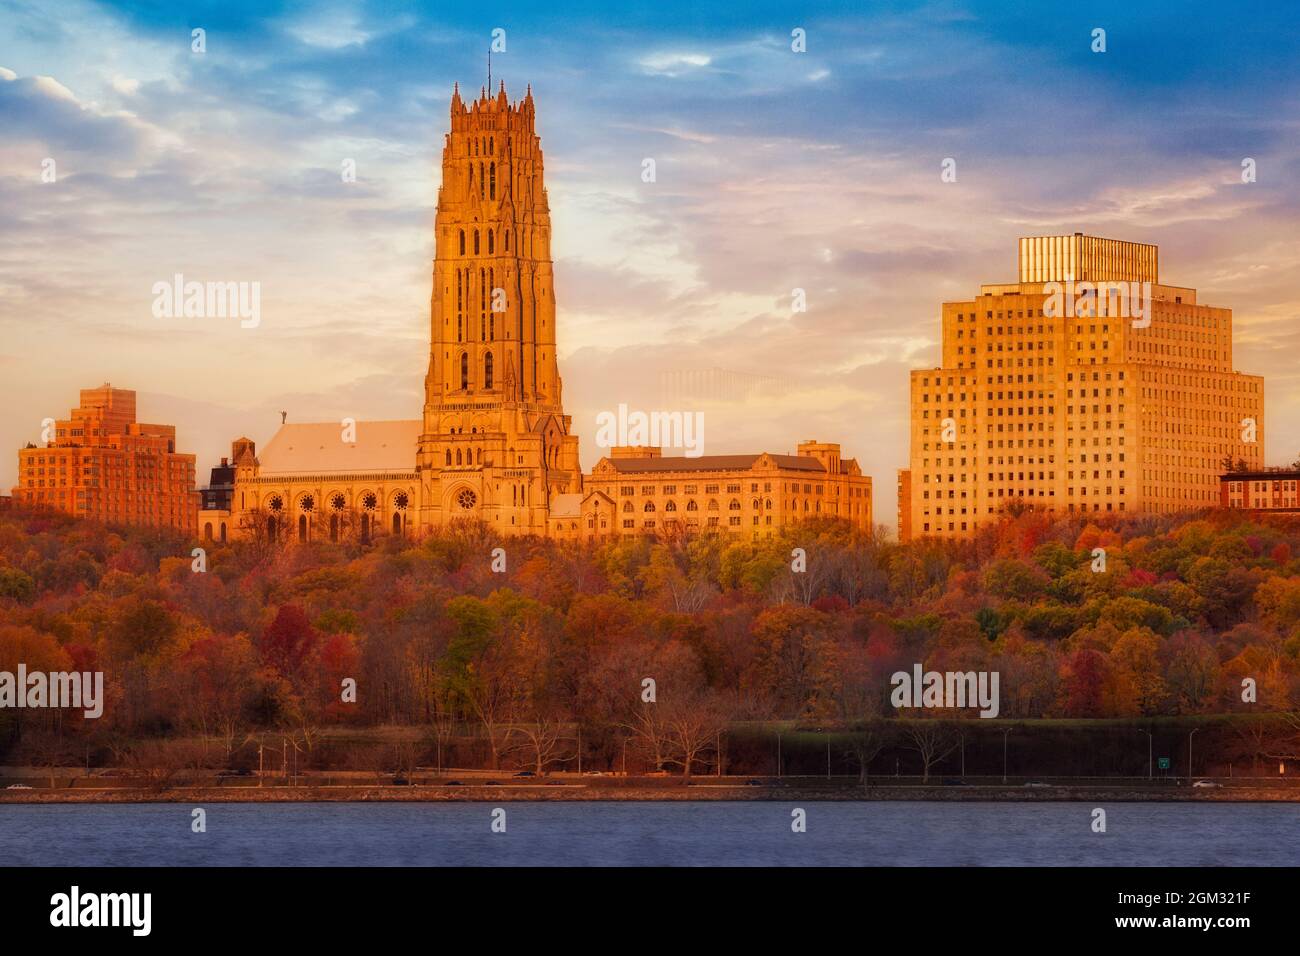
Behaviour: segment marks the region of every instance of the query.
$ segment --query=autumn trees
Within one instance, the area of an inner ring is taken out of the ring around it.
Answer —
[[[98,725],[0,714],[5,747],[42,732],[112,737],[205,739],[212,760],[234,760],[249,733],[282,732],[311,747],[324,730],[345,725],[419,727],[432,764],[455,758],[534,770],[620,765],[626,748],[634,765],[692,774],[716,768],[721,725],[808,721],[850,728],[898,717],[888,701],[889,675],[898,669],[995,670],[1001,674],[1002,716],[1010,718],[1127,718],[1296,712],[1300,699],[1300,527],[1288,520],[1221,513],[1145,516],[1094,524],[1028,512],[963,542],[898,544],[821,519],[756,540],[729,534],[568,542],[499,538],[472,523],[420,541],[384,536],[366,548],[353,541],[266,548],[253,541],[209,545],[206,571],[193,571],[188,540],[176,535],[11,512],[0,516],[0,659],[104,670],[109,703]],[[495,571],[491,552],[500,546],[509,559]],[[656,702],[642,700],[646,679],[656,686]]]

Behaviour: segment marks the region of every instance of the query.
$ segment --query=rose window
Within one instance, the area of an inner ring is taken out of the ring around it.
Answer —
[[[273,512],[280,512],[283,507],[283,501],[280,496],[276,495],[269,498],[267,505],[269,510]]]
[[[393,503],[395,508],[400,511],[406,510],[409,504],[409,496],[404,492],[398,492],[393,499]]]
[[[366,493],[362,499],[362,504],[365,510],[372,511],[376,509],[378,504],[376,495],[372,493]]]
[[[346,500],[342,494],[335,494],[331,499],[331,506],[334,511],[343,511],[346,505]]]
[[[463,489],[457,496],[457,502],[462,509],[469,510],[473,509],[476,505],[477,499],[475,492],[469,489]]]
[[[304,495],[300,501],[300,509],[305,513],[311,513],[314,509],[314,497],[311,495]]]

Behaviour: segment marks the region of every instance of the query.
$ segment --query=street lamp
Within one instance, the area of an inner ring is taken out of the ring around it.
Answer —
[[[1192,739],[1194,735],[1201,728],[1196,728],[1189,732],[1189,755],[1188,774],[1189,786],[1192,781],[1193,762],[1192,759],[1193,754],[1192,743]]]
[[[1139,732],[1146,733],[1149,739],[1148,758],[1148,780],[1153,779],[1153,772],[1152,755],[1153,749],[1152,734],[1149,730],[1139,729]]]
[[[1006,727],[1001,730],[1004,742],[1004,769],[1002,777],[1003,784],[1007,784],[1007,741],[1009,733],[1013,730],[1013,727]]]

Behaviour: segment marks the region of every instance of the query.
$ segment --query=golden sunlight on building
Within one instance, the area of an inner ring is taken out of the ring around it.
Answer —
[[[303,541],[414,534],[455,521],[481,521],[500,534],[584,538],[625,533],[730,532],[764,536],[795,520],[837,516],[865,529],[871,528],[871,480],[833,444],[803,443],[795,456],[761,454],[666,459],[647,449],[614,453],[584,478],[570,416],[564,412],[557,356],[557,317],[550,248],[551,223],[532,93],[511,104],[503,86],[494,97],[485,90],[468,104],[454,91],[436,214],[430,321],[430,352],[422,420],[379,422],[284,424],[259,455],[251,440],[240,438],[206,498],[198,520],[205,537],[240,536]],[[233,488],[224,485],[227,470],[233,469]]]
[[[872,528],[871,480],[852,459],[841,459],[839,444],[808,442],[799,444],[796,455],[753,454],[688,457],[662,457],[657,447],[616,448],[600,460],[586,480],[587,489],[601,492],[612,505],[613,532],[625,534],[651,533],[664,536],[722,531],[753,537],[770,537],[785,526],[815,518],[840,518],[867,532]]]
[[[13,490],[14,504],[33,508],[52,508],[75,516],[113,523],[173,528],[193,534],[200,497],[195,488],[195,455],[176,453],[175,426],[136,423],[136,392],[107,385],[80,391],[80,406],[71,410],[69,419],[51,423],[49,439],[44,446],[31,445],[19,451],[19,483]]]
[[[942,366],[911,372],[911,464],[899,474],[899,537],[960,536],[1025,509],[1056,514],[1170,512],[1219,505],[1222,464],[1228,458],[1259,470],[1264,458],[1263,378],[1235,372],[1232,361],[1232,311],[1198,303],[1195,289],[1160,284],[1157,246],[1076,235],[1020,239],[1018,282],[983,285],[977,298],[942,304]]]

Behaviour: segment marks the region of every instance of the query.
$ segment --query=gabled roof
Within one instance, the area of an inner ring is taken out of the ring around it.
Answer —
[[[604,459],[619,473],[671,472],[680,471],[730,471],[751,469],[762,454],[744,454],[740,455],[720,455],[693,457],[617,458]],[[766,455],[778,468],[798,471],[825,472],[824,465],[817,459],[811,457],[790,455]]]
[[[382,471],[413,471],[416,465],[418,440],[424,425],[420,420],[356,422],[354,444],[343,443],[343,426],[337,422],[283,424],[259,455],[260,475],[340,473],[356,473]]]
[[[581,516],[583,506],[594,497],[601,498],[612,506],[614,502],[607,494],[598,490],[590,490],[579,493],[560,493],[551,496],[548,513],[550,518],[573,518]]]

